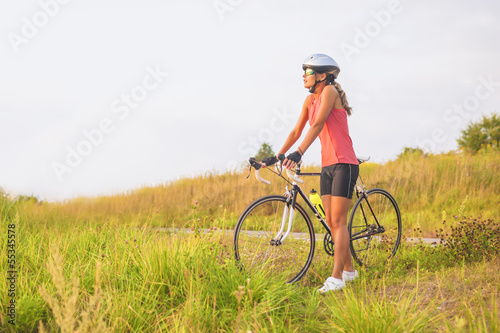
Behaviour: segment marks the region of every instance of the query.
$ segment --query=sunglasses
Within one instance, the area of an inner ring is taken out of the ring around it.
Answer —
[[[316,73],[315,71],[309,68],[306,68],[304,72],[306,76],[308,76],[312,75]]]

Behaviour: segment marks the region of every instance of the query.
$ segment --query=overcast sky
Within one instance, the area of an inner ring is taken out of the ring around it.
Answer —
[[[378,162],[394,159],[404,146],[418,146],[435,153],[456,148],[456,139],[469,122],[498,111],[500,99],[500,2],[491,0],[467,1],[378,1],[291,0],[286,1],[210,0],[199,1],[119,0],[43,0],[39,1],[2,1],[0,7],[0,186],[13,194],[32,194],[48,200],[60,200],[81,195],[106,195],[215,170],[224,170],[240,164],[255,153],[263,140],[268,141],[277,152],[296,121],[308,92],[303,86],[301,64],[312,53],[327,53],[339,63],[341,70],[338,80],[346,93],[354,113],[349,119],[350,132],[356,153]],[[320,164],[320,145],[318,139],[304,157],[304,162]]]

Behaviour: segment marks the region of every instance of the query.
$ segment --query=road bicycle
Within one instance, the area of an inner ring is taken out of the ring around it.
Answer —
[[[260,270],[266,274],[279,276],[288,283],[298,282],[306,273],[312,262],[315,251],[316,237],[311,217],[316,218],[326,231],[323,241],[324,249],[328,255],[334,255],[334,245],[328,224],[298,184],[303,182],[302,176],[320,176],[320,173],[303,173],[299,163],[295,170],[285,169],[289,180],[283,176],[282,157],[281,162],[276,164],[276,171],[270,170],[288,183],[284,195],[268,195],[254,201],[246,208],[239,218],[234,233],[234,255],[241,268],[249,272]],[[349,215],[348,230],[350,237],[350,252],[357,265],[368,267],[376,267],[395,255],[401,240],[402,225],[400,212],[396,201],[387,191],[377,188],[367,190],[359,175],[355,188],[357,199]],[[255,168],[256,179],[269,185],[272,183],[259,175],[261,164],[250,158],[250,169]],[[311,215],[296,201],[299,194],[312,214]],[[370,158],[358,158],[359,165]]]

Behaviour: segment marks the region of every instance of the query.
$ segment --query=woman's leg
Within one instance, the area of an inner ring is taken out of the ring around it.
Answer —
[[[332,238],[335,245],[334,266],[332,276],[338,279],[342,279],[342,271],[354,271],[352,259],[350,252],[349,245],[350,242],[347,227],[347,216],[351,200],[347,198],[338,196],[324,195],[322,199],[325,210],[327,222],[332,232]]]

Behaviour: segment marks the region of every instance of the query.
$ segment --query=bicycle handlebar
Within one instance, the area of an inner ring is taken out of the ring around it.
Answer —
[[[256,178],[261,182],[266,184],[269,185],[271,184],[271,182],[262,178],[260,175],[259,170],[256,170],[255,173]]]
[[[262,167],[260,163],[256,161],[254,157],[253,157],[249,159],[250,165],[250,170],[252,166],[253,167],[255,168],[255,175],[257,179],[261,182],[265,184],[270,185],[271,183],[270,181],[265,179],[260,176],[260,168]],[[293,174],[292,173],[290,169],[286,169],[287,176],[295,182],[303,184],[305,182],[304,181]],[[277,163],[276,165],[275,165],[275,166],[278,172],[281,174],[282,169],[280,170]],[[281,163],[284,159],[284,154],[280,159]]]
[[[299,178],[292,174],[291,170],[290,169],[286,169],[286,174],[287,172],[288,177],[295,181],[295,182],[303,184],[304,182],[304,180]]]

